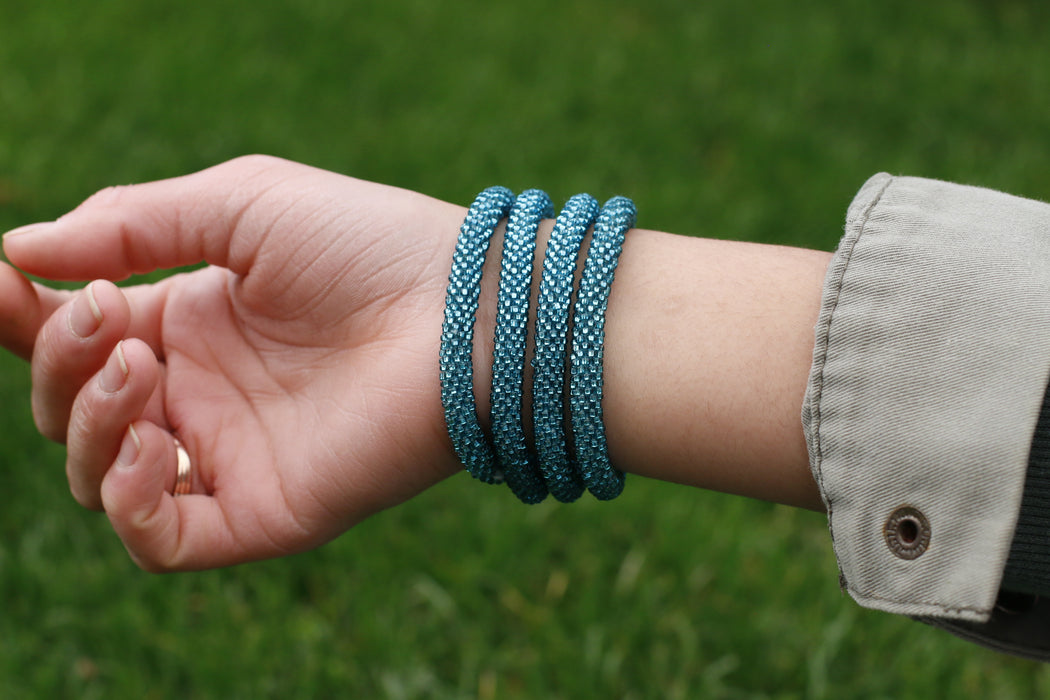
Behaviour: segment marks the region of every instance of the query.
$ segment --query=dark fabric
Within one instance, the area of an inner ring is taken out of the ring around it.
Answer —
[[[1050,596],[1050,386],[1045,394],[1031,446],[1022,501],[1017,523],[1001,586],[1002,590],[1029,594]]]

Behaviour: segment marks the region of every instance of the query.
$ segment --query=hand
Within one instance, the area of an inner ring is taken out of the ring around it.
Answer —
[[[418,195],[267,157],[254,156],[235,160],[183,178],[104,190],[58,221],[21,228],[3,239],[7,257],[24,271],[53,280],[96,279],[81,292],[61,292],[30,282],[8,265],[0,270],[0,343],[32,361],[34,418],[43,435],[68,445],[67,475],[74,498],[87,507],[104,509],[132,557],[147,570],[198,569],[287,554],[318,546],[378,510],[402,502],[460,468],[445,431],[436,366],[447,272],[463,209]],[[204,261],[211,266],[154,283],[120,289],[106,281]],[[173,435],[183,442],[193,463],[193,494],[173,498],[176,458]]]

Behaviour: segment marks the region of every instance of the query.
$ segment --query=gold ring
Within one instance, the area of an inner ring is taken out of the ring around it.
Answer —
[[[174,440],[177,456],[177,472],[176,481],[173,492],[174,497],[190,493],[192,486],[192,464],[188,453],[180,441],[177,437]]]

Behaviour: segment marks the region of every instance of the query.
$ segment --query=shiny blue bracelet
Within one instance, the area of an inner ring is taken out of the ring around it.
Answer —
[[[453,257],[446,298],[440,348],[440,369],[441,395],[448,431],[456,453],[468,471],[476,478],[487,483],[502,483],[503,475],[496,466],[493,452],[486,439],[478,421],[473,386],[473,369],[472,358],[474,329],[480,294],[480,282],[486,253],[493,233],[500,220],[507,216],[515,199],[513,193],[507,188],[491,187],[479,194],[471,206],[460,231]]]
[[[535,324],[535,352],[533,360],[533,418],[536,450],[541,471],[551,494],[560,502],[573,502],[583,493],[584,485],[568,454],[565,433],[565,373],[568,337],[568,318],[577,262],[583,238],[597,218],[600,207],[596,199],[586,194],[577,194],[568,201],[556,220],[545,254]]]
[[[576,466],[586,487],[598,500],[609,500],[621,494],[624,484],[624,475],[612,465],[609,459],[602,411],[603,379],[602,375],[605,316],[611,286],[626,232],[636,223],[636,209],[630,198],[614,197],[605,204],[595,224],[574,310],[570,381],[570,406]]]
[[[510,213],[504,240],[497,308],[495,337],[493,355],[491,405],[492,433],[497,456],[507,484],[520,500],[529,504],[541,502],[548,493],[547,485],[527,447],[522,421],[523,397],[523,379],[532,276],[537,230],[541,219],[553,217],[552,201],[544,191],[533,189],[519,195]]]

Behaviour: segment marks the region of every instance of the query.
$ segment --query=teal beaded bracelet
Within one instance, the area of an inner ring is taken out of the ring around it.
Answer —
[[[544,191],[532,189],[519,195],[509,215],[504,241],[497,306],[497,316],[493,354],[491,402],[492,434],[497,456],[507,484],[519,499],[529,504],[541,502],[548,493],[547,485],[528,449],[522,423],[523,381],[532,275],[537,231],[541,219],[553,217],[552,201]]]
[[[474,394],[472,357],[474,328],[480,295],[480,282],[486,253],[493,233],[500,220],[506,217],[514,201],[514,194],[507,188],[491,187],[479,194],[470,208],[461,229],[453,257],[446,298],[440,348],[440,370],[441,396],[448,431],[455,451],[467,470],[476,478],[487,483],[503,483],[503,473],[496,465],[495,458],[478,421]]]
[[[632,200],[617,196],[605,204],[595,224],[575,306],[570,377],[570,411],[577,468],[587,489],[599,500],[611,500],[623,491],[624,475],[612,465],[609,459],[602,412],[603,384],[603,359],[605,316],[611,286],[626,232],[636,224],[636,210]]]
[[[516,200],[507,188],[495,187],[483,191],[474,201],[461,228],[450,272],[440,350],[441,397],[451,442],[468,472],[486,483],[507,483],[518,497],[526,503],[540,502],[550,491],[559,501],[574,501],[585,487],[600,501],[616,497],[623,489],[624,477],[609,461],[602,411],[603,384],[602,371],[605,316],[611,285],[626,231],[635,224],[635,205],[623,196],[609,200],[599,214],[596,201],[584,194],[572,198],[558,218],[545,257],[537,312],[533,394],[534,423],[538,460],[534,460],[526,445],[521,417],[523,373],[535,238],[539,220],[552,215],[551,201],[543,191],[529,190]],[[493,360],[492,411],[494,453],[478,422],[473,387],[473,335],[479,301],[482,270],[491,237],[500,220],[509,216],[500,277]],[[564,402],[568,313],[577,258],[583,237],[593,222],[594,230],[574,309],[568,403]],[[569,456],[564,432],[565,410],[570,411],[574,456]]]
[[[550,493],[560,502],[573,502],[583,493],[584,485],[569,456],[565,433],[565,381],[569,311],[577,262],[583,239],[597,217],[600,209],[597,200],[586,194],[577,194],[568,201],[556,220],[545,254],[535,324],[535,352],[533,360],[533,418],[536,450],[540,467]]]

